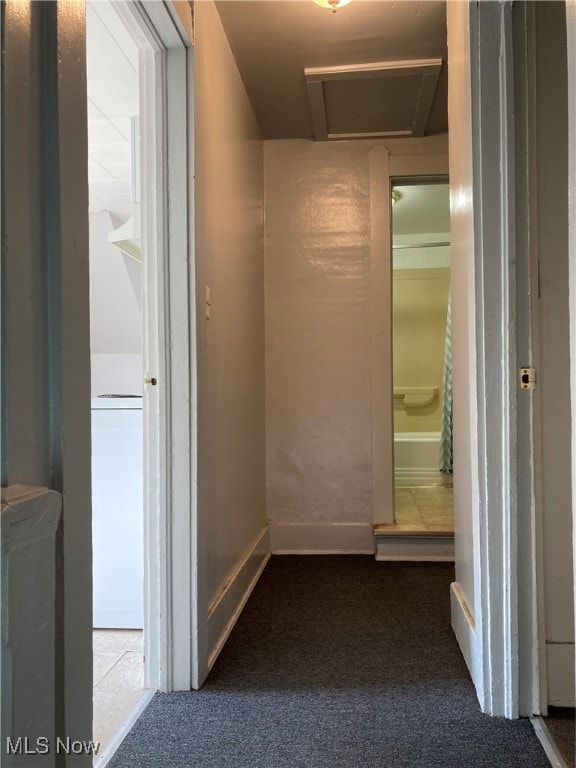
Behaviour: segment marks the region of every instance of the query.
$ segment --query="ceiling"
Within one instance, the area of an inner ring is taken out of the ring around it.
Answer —
[[[447,132],[447,70],[446,11],[445,2],[400,0],[355,0],[334,14],[309,0],[217,0],[216,4],[234,56],[265,139],[315,138],[314,129],[304,70],[311,67],[330,67],[441,58],[443,62],[425,130],[426,135]],[[331,118],[335,125],[349,126],[350,98],[358,94],[359,105],[353,107],[370,115],[371,129],[379,114],[386,115],[398,109],[398,100],[409,89],[387,87],[381,92],[375,90],[375,80],[344,84],[341,98],[331,100],[341,107]]]
[[[428,0],[417,2],[406,0],[355,0],[334,14],[308,0],[219,0],[216,5],[261,128],[264,138],[314,138],[314,128],[304,68],[344,66],[423,59],[441,59],[443,63],[426,127],[426,134],[447,132],[447,89],[445,3]],[[94,0],[87,3],[87,53],[90,211],[109,210],[122,222],[132,215],[133,188],[131,133],[131,118],[138,115],[138,49],[110,1]],[[400,92],[414,92],[414,84],[407,79],[398,87],[384,77],[382,91],[377,80],[348,80],[324,83],[326,110],[336,130],[355,132],[377,128],[379,120],[394,120],[394,116],[403,112],[399,99]]]
[[[111,2],[88,2],[86,11],[87,39],[88,138],[90,211],[112,211],[120,221],[125,221],[132,213],[133,187],[132,174],[132,135],[131,118],[139,114],[139,100],[138,49],[116,11]]]
[[[443,233],[450,233],[449,183],[416,183],[408,185],[394,185],[394,189],[399,195],[397,202],[392,206],[394,239],[402,235]]]

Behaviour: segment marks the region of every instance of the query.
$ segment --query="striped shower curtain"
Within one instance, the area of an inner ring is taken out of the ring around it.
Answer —
[[[447,312],[445,344],[443,380],[443,404],[442,425],[440,447],[440,471],[446,473],[453,473],[453,412],[452,389],[452,351],[451,328],[451,300],[449,297]]]

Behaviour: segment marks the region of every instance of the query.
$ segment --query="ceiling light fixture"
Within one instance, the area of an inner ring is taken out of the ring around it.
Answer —
[[[337,9],[342,7],[348,4],[352,0],[313,0],[316,4],[324,8],[330,9],[331,7],[333,13],[336,13]]]

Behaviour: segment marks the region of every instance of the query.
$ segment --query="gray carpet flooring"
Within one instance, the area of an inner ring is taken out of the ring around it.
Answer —
[[[486,717],[480,712],[473,688],[450,626],[449,583],[455,578],[452,565],[377,563],[369,556],[273,556],[201,692],[155,695],[112,760],[109,768],[439,768],[549,768],[549,762],[528,721]]]

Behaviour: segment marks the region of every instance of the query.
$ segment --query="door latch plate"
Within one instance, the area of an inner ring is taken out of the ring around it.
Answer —
[[[529,367],[521,367],[520,370],[520,385],[521,389],[530,390],[535,389],[536,385],[536,369]]]

